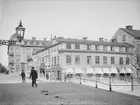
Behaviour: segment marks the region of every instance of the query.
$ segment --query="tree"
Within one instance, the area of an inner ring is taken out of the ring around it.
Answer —
[[[131,65],[136,69],[137,77],[139,77],[140,73],[140,41],[139,40],[135,40],[134,43],[134,49],[132,51],[132,61]]]

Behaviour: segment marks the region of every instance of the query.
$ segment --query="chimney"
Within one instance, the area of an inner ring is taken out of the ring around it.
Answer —
[[[44,38],[44,42],[45,41],[48,39]]]
[[[132,27],[134,26],[129,25],[125,27],[127,28],[126,29],[132,30]]]
[[[36,37],[32,37],[32,40],[36,40]]]
[[[103,38],[102,37],[98,39],[100,40],[98,41],[103,42]]]
[[[83,40],[87,40],[87,37],[83,37]]]

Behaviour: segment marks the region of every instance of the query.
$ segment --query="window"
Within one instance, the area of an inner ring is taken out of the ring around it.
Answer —
[[[67,43],[66,46],[67,49],[71,49],[71,44]]]
[[[17,62],[20,61],[20,55],[16,55],[16,59],[15,59]]]
[[[50,47],[48,50],[48,54],[50,54]]]
[[[111,57],[111,64],[115,64],[115,58],[113,57]]]
[[[54,65],[56,65],[56,57],[54,57]]]
[[[125,52],[129,52],[129,48],[127,46],[125,49]]]
[[[20,65],[16,65],[16,71],[19,72],[20,72]]]
[[[87,50],[91,50],[91,45],[87,45]]]
[[[87,64],[91,64],[91,56],[87,56]]]
[[[76,55],[75,58],[75,64],[80,64],[80,55]]]
[[[48,67],[50,67],[50,58],[48,58]]]
[[[57,63],[59,66],[59,56],[57,56]]]
[[[99,56],[95,56],[95,64],[100,64],[100,57]]]
[[[126,35],[123,35],[122,38],[123,41],[126,41]]]
[[[71,63],[71,55],[66,55],[66,63],[69,64]]]
[[[115,47],[111,46],[111,51],[115,51]]]
[[[107,46],[103,46],[103,51],[107,51]]]
[[[75,44],[75,49],[80,49],[80,45],[79,44]]]
[[[130,61],[129,57],[126,57],[126,64],[129,64],[130,62]]]
[[[120,47],[119,50],[121,52],[123,52],[123,47]]]
[[[123,64],[123,57],[120,57],[119,62],[120,60],[120,64]]]
[[[99,50],[99,46],[97,45],[95,45],[95,50]]]
[[[53,56],[52,58],[52,67],[53,65]]]
[[[103,56],[103,64],[107,64],[107,56]]]

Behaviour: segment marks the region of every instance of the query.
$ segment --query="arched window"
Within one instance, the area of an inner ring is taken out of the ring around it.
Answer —
[[[15,51],[16,53],[20,53],[20,48],[16,48]]]

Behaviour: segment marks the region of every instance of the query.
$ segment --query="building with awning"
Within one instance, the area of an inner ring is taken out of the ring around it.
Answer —
[[[86,68],[86,74],[87,76],[91,76],[95,75],[95,72],[93,68]]]
[[[95,74],[98,78],[99,77],[103,75],[103,72],[101,68],[94,68],[95,72]]]
[[[118,73],[117,68],[110,68],[111,74],[109,75],[114,76],[118,75]]]
[[[108,76],[112,73],[111,72],[109,68],[104,68],[102,69],[103,73],[103,76]]]
[[[134,72],[130,69],[132,68],[125,68],[126,72],[132,74]]]
[[[72,68],[66,68],[66,74],[74,74],[74,69]]]
[[[82,68],[74,68],[75,74],[76,75],[83,75],[84,72],[83,72]]]

